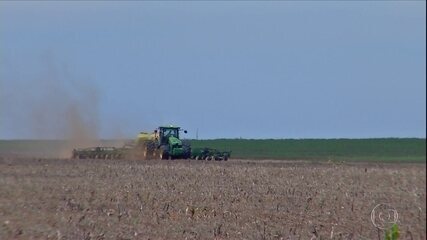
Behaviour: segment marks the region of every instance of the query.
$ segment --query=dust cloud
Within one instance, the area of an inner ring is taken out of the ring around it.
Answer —
[[[99,134],[99,89],[91,82],[89,78],[79,78],[71,74],[66,65],[60,67],[51,62],[48,65],[36,82],[38,85],[35,93],[37,94],[31,110],[32,119],[31,124],[33,130],[33,134],[38,138],[45,139],[58,139],[65,140],[63,148],[57,150],[58,157],[69,157],[73,148],[84,147],[96,145],[100,145]]]
[[[9,145],[0,146],[0,156],[17,156],[43,158],[67,158],[71,156],[72,149],[99,146],[106,146],[121,147],[127,142],[132,140],[135,135],[131,134],[139,130],[130,129],[129,118],[122,115],[108,113],[106,118],[102,119],[100,115],[100,106],[102,94],[102,90],[96,83],[95,78],[85,75],[84,70],[76,69],[66,64],[47,53],[34,61],[31,67],[18,64],[0,65],[0,139],[9,140]],[[100,132],[109,139],[101,139]],[[38,140],[36,141],[24,141],[26,140]],[[146,122],[145,119],[139,122]]]
[[[2,93],[7,93],[7,103],[3,105],[2,112],[2,117],[7,126],[2,128],[16,132],[17,137],[24,136],[25,139],[50,140],[55,140],[55,148],[47,147],[40,151],[40,149],[34,154],[38,157],[46,156],[53,157],[70,157],[72,148],[86,147],[96,145],[100,145],[99,134],[99,101],[100,95],[99,90],[89,77],[74,76],[67,65],[58,63],[49,58],[32,74],[21,74],[10,78],[10,82],[3,82],[2,85],[8,87],[7,92],[3,89]]]

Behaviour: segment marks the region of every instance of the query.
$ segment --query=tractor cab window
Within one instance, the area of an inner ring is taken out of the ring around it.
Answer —
[[[168,141],[170,137],[175,137],[179,139],[179,129],[177,128],[159,128],[159,135],[160,139],[159,139],[161,144],[166,144]]]
[[[170,137],[172,136],[178,138],[178,129],[164,129],[164,133],[163,136],[166,137]]]

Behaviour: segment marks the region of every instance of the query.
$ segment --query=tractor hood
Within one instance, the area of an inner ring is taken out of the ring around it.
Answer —
[[[171,136],[170,138],[169,136],[169,145],[175,147],[181,147],[182,145],[182,141],[175,137]]]

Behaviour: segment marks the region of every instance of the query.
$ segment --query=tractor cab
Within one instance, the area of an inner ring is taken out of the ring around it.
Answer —
[[[182,128],[171,125],[167,126],[162,126],[155,130],[154,134],[156,142],[156,148],[159,149],[159,155],[161,159],[176,158],[184,158],[186,159],[190,157],[191,153],[191,147],[187,141],[183,142],[180,138],[179,134]],[[185,130],[182,132],[187,133],[187,131]]]
[[[172,137],[177,138],[175,139],[180,139],[179,135],[180,127],[176,127],[171,125],[172,126],[163,126],[158,128],[158,132],[155,131],[155,133],[158,139],[159,143],[159,145],[167,145],[169,142],[169,138]],[[184,132],[186,132],[185,130]]]

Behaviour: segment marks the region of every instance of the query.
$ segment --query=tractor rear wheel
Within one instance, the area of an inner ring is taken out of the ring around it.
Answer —
[[[160,160],[165,160],[169,158],[169,156],[168,152],[164,150],[160,150],[159,156]]]

